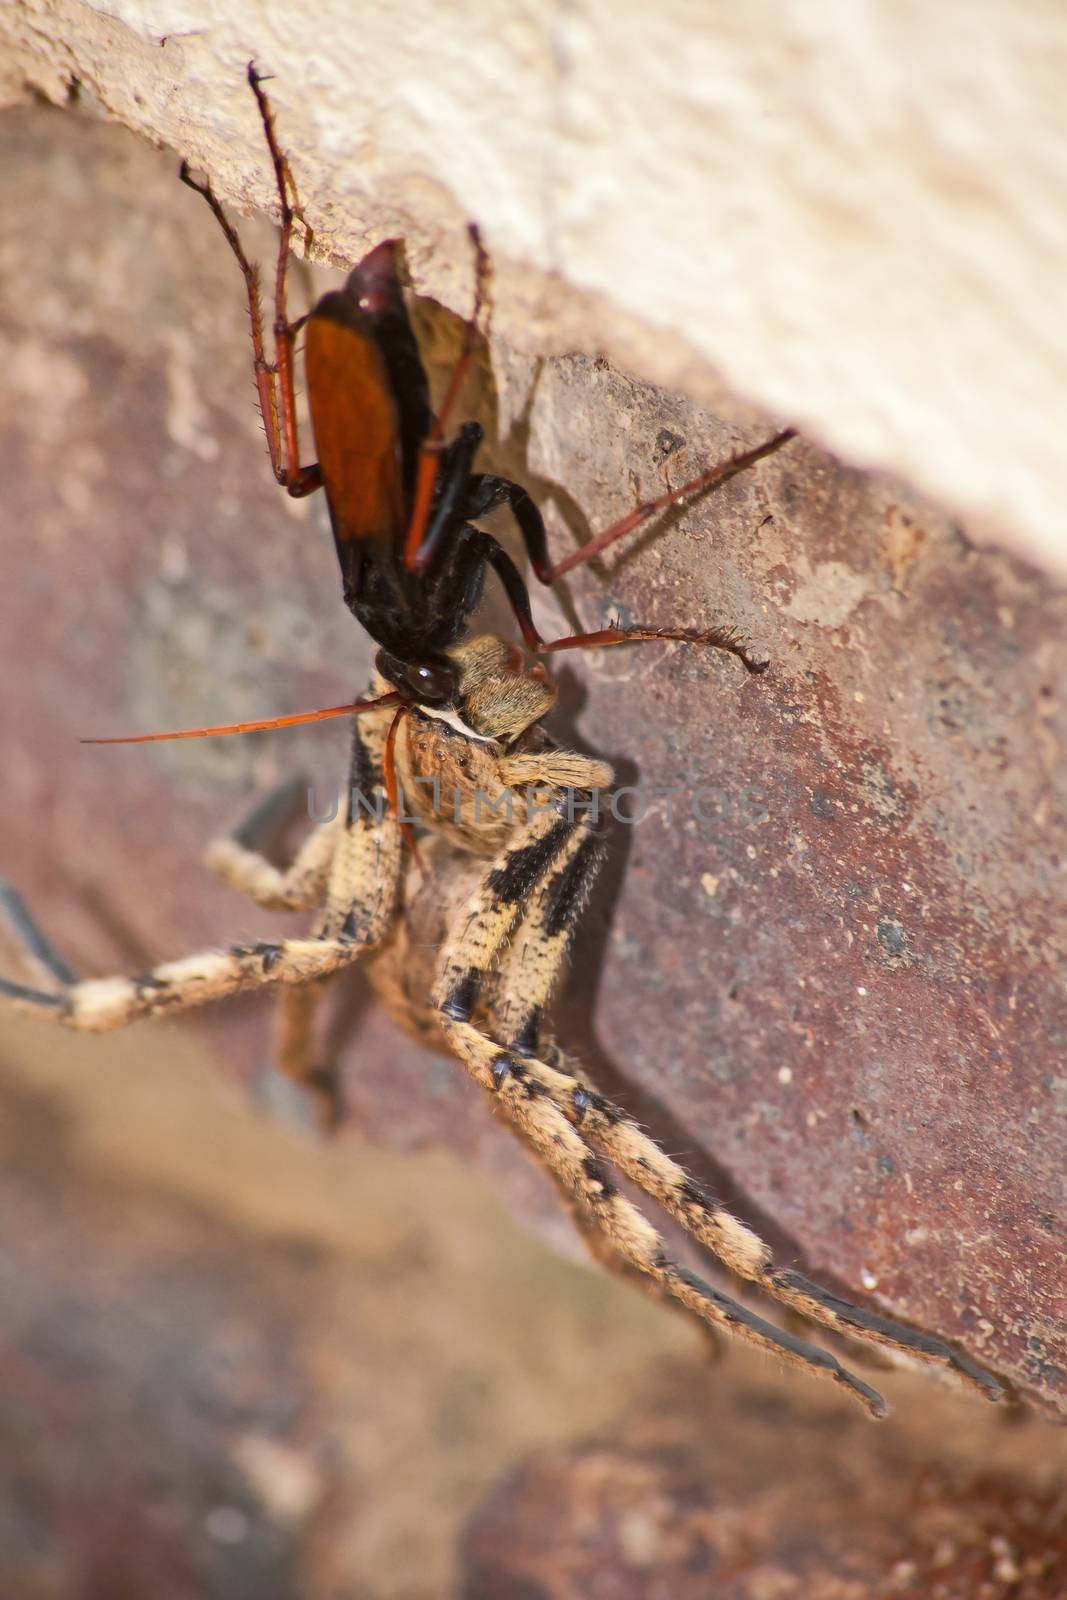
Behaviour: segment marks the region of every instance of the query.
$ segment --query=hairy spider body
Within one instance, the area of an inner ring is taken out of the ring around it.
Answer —
[[[732,1272],[816,1324],[946,1367],[994,1400],[1003,1394],[999,1382],[942,1341],[851,1304],[772,1260],[768,1246],[702,1189],[619,1107],[600,1094],[542,1031],[546,1009],[603,853],[597,798],[613,779],[605,763],[554,747],[540,724],[556,696],[541,670],[522,671],[513,645],[486,635],[449,650],[456,693],[449,708],[415,706],[369,712],[355,721],[347,803],[310,835],[287,871],[273,866],[257,847],[279,811],[276,798],[262,804],[235,834],[208,849],[208,865],[264,907],[316,912],[312,934],[198,953],[136,977],[78,981],[8,886],[0,899],[28,954],[51,978],[45,989],[0,978],[0,996],[19,1009],[86,1031],[99,1031],[261,987],[278,985],[281,1005],[280,1065],[331,1113],[336,1099],[332,1078],[317,1065],[312,1042],[313,1005],[321,980],[367,955],[377,988],[400,1019],[426,1041],[443,1043],[482,1088],[497,1114],[548,1170],[596,1256],[708,1328],[733,1332],[801,1368],[827,1376],[877,1417],[885,1412],[882,1397],[826,1350],[779,1328],[671,1259],[658,1232],[617,1184],[622,1176],[660,1206]],[[401,820],[383,801],[390,748],[406,802],[425,832],[423,872],[405,870]],[[444,927],[428,984],[423,952],[427,927]]]

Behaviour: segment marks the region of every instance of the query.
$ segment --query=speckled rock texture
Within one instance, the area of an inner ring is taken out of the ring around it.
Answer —
[[[469,292],[468,219],[480,222],[496,263],[496,325],[509,344],[535,354],[601,349],[619,366],[711,402],[711,372],[852,460],[904,475],[968,522],[1064,573],[1067,473],[1060,434],[1067,378],[1067,323],[1059,313],[1066,266],[1067,18],[1054,0],[870,0],[862,5],[615,0],[407,1],[320,0],[310,18],[300,1],[18,0],[0,9],[0,104],[40,92],[61,104],[72,84],[133,130],[205,164],[224,195],[261,206],[273,198],[242,73],[250,57],[269,73],[322,258],[349,264],[386,232],[407,238],[420,289],[457,311]]]
[[[954,1428],[940,1411],[907,1406],[889,1431],[850,1424],[813,1404],[753,1392],[744,1381],[716,1411],[714,1427],[703,1426],[691,1403],[700,1393],[691,1373],[677,1370],[641,1394],[605,1436],[534,1456],[503,1479],[470,1522],[463,1543],[463,1600],[660,1600],[898,1600],[1060,1600],[1067,1582],[1067,1540],[1062,1483],[1051,1462],[1034,1459],[1032,1438],[1009,1428]]]

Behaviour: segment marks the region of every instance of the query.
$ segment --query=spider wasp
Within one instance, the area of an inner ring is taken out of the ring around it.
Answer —
[[[447,444],[444,428],[472,352],[487,263],[477,235],[478,290],[459,361],[437,417],[402,295],[394,242],[379,245],[302,320],[288,320],[285,274],[296,211],[291,177],[259,74],[249,68],[282,202],[272,364],[266,360],[257,273],[208,183],[181,176],[208,201],[242,269],[251,313],[255,376],[274,476],[295,497],[324,488],[348,605],[379,647],[368,699],[264,722],[100,742],[190,737],[353,715],[349,803],[311,833],[287,870],[274,866],[260,848],[286,797],[270,796],[235,833],[208,849],[207,865],[265,908],[317,912],[312,935],[200,952],[135,976],[78,981],[10,886],[0,884],[0,902],[31,960],[49,976],[44,989],[0,978],[0,997],[20,1009],[84,1031],[100,1031],[271,984],[281,996],[281,1067],[317,1097],[326,1121],[335,1113],[336,1084],[314,1065],[310,1020],[321,980],[366,956],[372,981],[401,1022],[459,1059],[515,1134],[547,1168],[596,1255],[712,1330],[725,1328],[838,1385],[876,1417],[885,1413],[882,1397],[826,1350],[776,1326],[671,1259],[659,1234],[617,1184],[620,1175],[657,1203],[730,1271],[813,1323],[947,1367],[993,1400],[1003,1394],[999,1382],[942,1341],[843,1300],[775,1261],[763,1241],[701,1188],[623,1110],[599,1093],[543,1030],[545,1011],[604,852],[595,801],[613,780],[605,763],[555,747],[542,725],[557,696],[541,665],[528,670],[517,646],[495,636],[464,638],[488,567],[497,573],[531,654],[665,638],[709,646],[735,654],[751,673],[763,670],[730,629],[610,628],[545,642],[534,626],[526,584],[506,550],[473,523],[496,506],[510,506],[535,575],[547,584],[672,503],[744,470],[788,442],[790,429],[650,502],[553,567],[539,509],[518,483],[473,469],[483,429],[468,421]],[[299,466],[293,364],[296,335],[305,332],[309,406],[319,459]],[[405,860],[401,793],[421,826],[423,856]],[[426,791],[426,778],[449,783],[454,802],[447,809]]]

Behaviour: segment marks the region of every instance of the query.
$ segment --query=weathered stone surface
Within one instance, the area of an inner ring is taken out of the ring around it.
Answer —
[[[463,1544],[463,1600],[641,1600],[878,1600],[1059,1600],[1067,1580],[1063,1451],[1042,1459],[1031,1433],[997,1425],[987,1414],[961,1419],[943,1395],[929,1404],[913,1392],[888,1429],[874,1430],[807,1395],[786,1397],[749,1389],[744,1376],[716,1406],[713,1426],[702,1416],[693,1375],[677,1369],[624,1411],[611,1435],[536,1456],[505,1477],[473,1520]]]
[[[1063,1592],[1067,1431],[936,1388],[921,1373],[878,1374],[894,1405],[888,1423],[874,1427],[832,1389],[803,1381],[739,1345],[714,1364],[687,1327],[613,1279],[563,1262],[509,1219],[480,1178],[441,1152],[420,1156],[316,1143],[253,1114],[180,1032],[150,1025],[92,1044],[18,1023],[0,1039],[0,1593],[24,1600],[407,1600],[584,1596],[735,1600],[1058,1600]]]
[[[520,1230],[481,1183],[446,1156],[328,1148],[254,1115],[176,1030],[139,1029],[89,1050],[66,1034],[43,1050],[38,1030],[20,1024],[0,1036],[0,1593],[21,1600],[434,1600],[451,1593],[459,1530],[516,1455],[576,1440],[606,1425],[635,1373],[688,1347],[686,1331],[626,1289],[564,1262]]]
[[[723,618],[765,648],[773,666],[762,680],[745,680],[736,663],[660,646],[566,663],[563,727],[653,798],[644,821],[615,829],[612,865],[585,926],[561,1031],[656,1134],[810,1268],[947,1337],[1050,1406],[1065,1407],[1063,857],[1065,601],[1009,557],[973,548],[962,531],[897,485],[864,477],[800,443],[693,511],[673,516],[618,559],[538,604],[547,627],[623,610],[653,623]],[[76,963],[97,972],[276,927],[192,869],[203,841],[239,814],[251,792],[305,763],[321,790],[343,770],[344,731],[335,725],[292,736],[123,751],[78,748],[78,735],[241,718],[332,702],[361,686],[369,652],[342,606],[321,507],[288,504],[269,481],[249,379],[239,283],[205,209],[174,181],[173,166],[116,131],[42,111],[7,114],[0,128],[13,227],[0,244],[4,585],[4,861]],[[647,493],[762,435],[767,423],[724,400],[729,425],[580,356],[531,367],[494,351],[501,397],[496,457],[551,509],[557,550],[627,509],[636,478]],[[373,1012],[363,1017],[358,978],[340,1002],[349,1108],[361,1130],[405,1144],[438,1138],[480,1157],[538,1210],[546,1194],[455,1069],[423,1060]],[[261,1007],[253,1000],[203,1022],[232,1071],[249,1075],[267,1059]]]
[[[1064,573],[1067,478],[1060,427],[1067,385],[1065,322],[1057,313],[1067,261],[1064,176],[1067,19],[1050,0],[871,0],[862,6],[738,5],[731,0],[625,0],[450,1],[319,5],[311,27],[301,0],[275,0],[268,13],[248,0],[24,0],[0,9],[0,104],[37,90],[62,104],[71,87],[137,132],[206,164],[223,194],[262,205],[274,199],[242,73],[250,55],[269,73],[322,258],[348,263],[388,232],[409,240],[422,290],[458,311],[469,293],[468,219],[481,223],[495,260],[498,328],[532,354],[599,348],[621,366],[709,401],[709,368],[770,409],[780,409],[850,459],[901,473],[969,520]]]

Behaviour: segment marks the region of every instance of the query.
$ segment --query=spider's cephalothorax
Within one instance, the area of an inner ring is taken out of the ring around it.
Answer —
[[[730,1330],[803,1369],[828,1376],[876,1416],[884,1412],[882,1397],[826,1350],[774,1325],[671,1259],[658,1232],[617,1185],[621,1176],[655,1202],[733,1273],[814,1323],[948,1368],[994,1400],[1003,1394],[998,1382],[945,1343],[848,1302],[773,1261],[768,1246],[701,1188],[620,1107],[603,1097],[545,1034],[546,1008],[603,852],[595,798],[613,779],[605,763],[554,747],[540,725],[556,694],[540,668],[525,672],[512,644],[482,636],[447,652],[455,692],[448,706],[383,707],[355,720],[348,804],[312,833],[287,871],[275,868],[257,848],[278,807],[269,800],[231,837],[211,846],[207,862],[230,883],[269,908],[315,912],[311,935],[201,952],[137,976],[77,981],[10,888],[0,889],[0,903],[49,987],[0,980],[0,997],[23,1010],[90,1032],[267,986],[278,987],[281,1013],[280,1066],[331,1107],[333,1079],[316,1066],[310,1025],[320,980],[368,955],[373,982],[396,1015],[425,1039],[445,1044],[485,1092],[493,1108],[554,1178],[595,1255],[711,1329]],[[422,825],[422,871],[406,868],[399,818],[382,800],[389,746],[407,805]]]

